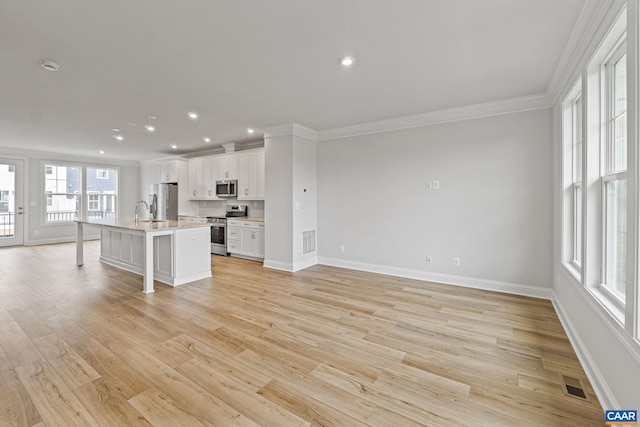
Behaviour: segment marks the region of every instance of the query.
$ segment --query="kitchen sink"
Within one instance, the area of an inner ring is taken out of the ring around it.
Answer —
[[[138,222],[145,223],[151,223],[162,222],[166,222],[169,220],[157,219],[145,219],[143,220],[138,220]]]

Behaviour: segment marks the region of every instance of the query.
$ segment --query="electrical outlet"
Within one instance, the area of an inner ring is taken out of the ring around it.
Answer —
[[[344,245],[340,245],[340,252],[343,253],[345,252],[345,248]]]
[[[432,263],[432,256],[428,255],[426,257],[426,263]]]
[[[438,190],[440,188],[440,184],[438,180],[434,180],[433,183],[433,188],[434,190]]]
[[[454,257],[453,260],[453,265],[457,267],[461,266],[461,259],[458,257]]]
[[[425,188],[428,190],[432,189],[432,183],[431,181],[427,181],[425,185]]]

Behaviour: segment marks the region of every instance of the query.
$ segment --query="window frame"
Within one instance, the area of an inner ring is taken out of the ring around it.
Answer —
[[[90,196],[97,195],[98,211],[100,206],[101,198],[110,197],[113,205],[113,217],[118,219],[120,208],[119,202],[120,184],[120,178],[121,171],[119,167],[113,166],[86,164],[79,164],[71,162],[64,162],[43,160],[41,163],[41,197],[43,200],[41,212],[41,226],[66,226],[73,223],[76,219],[60,221],[49,221],[47,207],[50,206],[49,199],[56,195],[75,195],[78,214],[79,217],[84,218],[88,217],[90,212],[96,212],[90,208]],[[60,193],[50,192],[46,190],[46,183],[47,179],[53,172],[53,170],[47,170],[47,166],[56,167],[78,168],[79,181],[78,186],[78,190],[72,193]],[[108,179],[113,179],[113,192],[109,191],[105,193],[98,191],[88,191],[87,186],[87,174],[90,169],[96,170],[96,179],[105,179],[98,177],[97,171],[102,170],[106,172]],[[113,175],[108,172],[113,170]]]
[[[47,190],[47,177],[53,174],[53,168],[58,168],[62,167],[67,168],[78,168],[78,185],[81,189],[83,184],[82,175],[82,166],[71,162],[67,163],[61,162],[43,161],[41,169],[42,173],[42,180],[41,178],[42,188],[41,195],[43,203],[42,204],[43,208],[41,211],[41,226],[47,226],[66,225],[74,222],[76,218],[69,220],[60,220],[56,221],[48,219],[48,207],[53,205],[53,200],[55,196],[74,196],[75,204],[82,206],[82,192],[77,191],[71,192],[56,192]],[[78,211],[78,217],[82,216],[82,210],[81,207]],[[51,171],[47,171],[47,167],[52,167]],[[49,204],[49,199],[51,199],[51,204]]]
[[[580,283],[582,282],[584,257],[584,186],[583,182],[584,160],[584,122],[584,103],[583,80],[580,76],[572,87],[562,103],[562,134],[563,156],[562,164],[563,194],[562,207],[563,215],[563,225],[561,259],[562,266]],[[578,189],[582,189],[582,200],[578,200],[576,193]],[[578,148],[582,149],[580,153],[575,153]],[[577,142],[582,135],[581,144]],[[578,164],[582,170],[577,171]],[[582,221],[577,221],[579,216]]]
[[[602,122],[604,140],[602,144],[600,156],[601,170],[599,182],[601,194],[601,212],[600,229],[601,233],[600,254],[600,280],[596,297],[600,299],[612,313],[616,319],[624,324],[625,298],[621,298],[614,290],[615,284],[607,284],[608,266],[608,258],[610,254],[607,250],[608,238],[607,234],[609,215],[607,209],[609,205],[607,194],[607,184],[614,181],[624,181],[628,184],[627,175],[627,159],[625,151],[625,164],[624,169],[618,169],[616,165],[616,138],[615,129],[618,119],[628,114],[628,106],[625,106],[624,113],[617,115],[615,103],[616,89],[615,68],[621,59],[627,56],[626,31],[602,64],[602,77],[604,81],[602,85],[602,100],[604,100],[604,116]],[[625,271],[627,267],[626,244],[624,261]],[[625,74],[625,88],[628,87],[628,76]],[[628,143],[628,137],[626,133],[625,150]],[[625,209],[625,217],[629,210]],[[624,277],[626,288],[626,273]],[[629,222],[625,220],[625,225]]]

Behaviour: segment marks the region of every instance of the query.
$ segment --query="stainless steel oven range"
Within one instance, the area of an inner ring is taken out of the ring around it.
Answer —
[[[247,217],[247,205],[227,205],[226,210],[226,217],[216,216],[207,217],[207,221],[211,226],[211,253],[219,255],[228,256],[229,254],[226,247],[226,229],[227,217]]]
[[[214,217],[207,217],[207,221],[211,226],[211,253],[214,254],[226,256],[227,255],[226,246],[226,218]]]

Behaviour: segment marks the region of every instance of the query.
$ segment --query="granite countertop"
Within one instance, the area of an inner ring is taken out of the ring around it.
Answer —
[[[147,232],[162,231],[192,228],[210,227],[210,224],[206,223],[180,222],[178,221],[162,220],[149,221],[144,219],[140,220],[136,223],[133,218],[124,218],[122,219],[86,219],[76,220],[76,222],[93,225],[99,225],[117,228]]]

